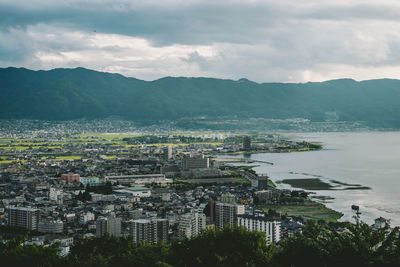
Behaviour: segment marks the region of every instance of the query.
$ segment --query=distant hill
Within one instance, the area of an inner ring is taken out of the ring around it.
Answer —
[[[332,118],[341,121],[365,121],[369,126],[400,128],[400,81],[388,79],[372,80],[359,82],[349,79],[344,79],[301,84],[289,83],[256,83],[243,78],[237,81],[209,78],[201,78],[167,77],[150,82],[122,76],[122,75],[99,72],[82,68],[68,69],[55,69],[48,71],[34,71],[22,68],[13,68],[0,68],[0,119],[21,119],[64,120],[83,118],[102,118],[110,116],[118,116],[126,119],[139,121],[175,120],[185,117],[195,117],[204,116],[211,117],[224,116],[242,118],[274,118],[278,119],[297,118],[305,118],[314,121],[324,121]]]

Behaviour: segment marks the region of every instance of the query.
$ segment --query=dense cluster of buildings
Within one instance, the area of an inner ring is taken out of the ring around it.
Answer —
[[[246,185],[221,185],[199,186],[185,190],[178,190],[167,183],[163,186],[146,187],[142,186],[123,186],[118,183],[118,178],[131,184],[131,180],[140,179],[168,179],[161,175],[151,175],[143,177],[143,175],[105,176],[104,181],[113,182],[111,194],[106,194],[99,192],[88,192],[82,184],[75,181],[63,183],[65,175],[57,179],[48,181],[49,186],[36,188],[40,183],[33,183],[28,185],[14,184],[14,196],[2,199],[3,210],[0,220],[1,224],[28,230],[36,234],[39,239],[44,235],[52,235],[55,239],[72,238],[87,238],[100,237],[106,234],[118,237],[131,235],[136,243],[146,242],[150,243],[169,242],[174,239],[191,238],[208,229],[220,229],[227,226],[233,227],[242,226],[250,230],[255,230],[265,232],[268,242],[278,242],[280,238],[280,219],[270,219],[266,220],[259,215],[255,216],[250,202],[258,188],[249,189]],[[81,198],[85,193],[90,197],[86,200]],[[76,177],[75,173],[68,173],[68,177]],[[103,182],[97,187],[105,186]],[[65,253],[65,246],[61,249]],[[248,222],[252,217],[254,221]],[[3,194],[7,191],[4,187]],[[90,186],[96,188],[96,184]]]
[[[114,148],[113,146],[88,144],[68,145],[65,150],[83,155],[78,159],[56,161],[48,158],[44,159],[30,152],[29,156],[37,160],[28,160],[22,164],[0,164],[0,226],[29,230],[34,237],[26,244],[43,244],[44,241],[60,243],[60,255],[66,255],[75,239],[100,237],[107,234],[115,237],[132,236],[136,243],[146,242],[150,243],[167,242],[176,239],[190,239],[208,229],[221,229],[225,227],[244,227],[249,230],[264,232],[268,243],[278,242],[289,229],[282,229],[281,218],[268,216],[260,211],[254,210],[253,199],[270,200],[276,199],[277,190],[269,187],[267,176],[254,177],[251,173],[241,172],[206,155],[217,148],[213,147],[193,145],[176,148],[171,146],[157,147],[142,147],[132,146],[131,150],[117,151],[130,155],[112,157],[101,155]],[[247,150],[251,148],[251,137],[245,137],[242,143],[229,145],[222,148],[232,151]],[[251,183],[219,183],[225,177],[239,181],[251,179]],[[184,182],[188,179],[200,179],[205,183],[196,183]]]

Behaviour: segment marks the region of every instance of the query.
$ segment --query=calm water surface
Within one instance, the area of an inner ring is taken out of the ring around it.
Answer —
[[[362,220],[370,224],[379,216],[390,219],[392,226],[400,226],[400,132],[364,132],[360,133],[313,133],[290,135],[294,139],[322,142],[324,149],[320,151],[285,153],[272,153],[254,154],[249,157],[252,159],[273,162],[274,166],[263,164],[253,169],[259,173],[267,173],[273,181],[285,179],[306,178],[313,178],[313,175],[320,175],[324,181],[335,180],[347,183],[371,187],[371,190],[333,190],[315,191],[319,195],[331,196],[336,198],[325,205],[345,214],[342,220],[354,221],[351,205],[355,204],[360,206]],[[289,172],[299,173],[301,174],[293,174]],[[280,187],[289,187],[284,185]]]

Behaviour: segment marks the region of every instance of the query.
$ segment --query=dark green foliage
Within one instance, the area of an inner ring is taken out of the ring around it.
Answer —
[[[104,184],[96,185],[91,185],[93,186],[87,185],[86,188],[86,192],[93,192],[95,193],[108,195],[113,193],[112,189],[112,185],[109,181]]]
[[[76,196],[76,199],[84,202],[86,201],[90,201],[91,199],[91,197],[89,191],[85,190],[82,194],[82,192],[78,192],[80,193]]]
[[[267,247],[265,239],[262,233],[256,232],[249,232],[242,228],[233,229],[231,228],[226,228],[220,231],[206,231],[201,235],[189,240],[173,243],[171,249],[170,261],[173,266],[265,266],[268,262],[274,248],[273,246]]]
[[[149,122],[206,116],[212,118],[220,116],[243,118],[274,118],[281,119],[302,117],[315,121],[323,121],[331,118],[332,111],[337,112],[334,118],[343,121],[365,121],[369,126],[400,128],[400,121],[398,115],[400,111],[400,81],[387,79],[363,81],[359,82],[349,79],[334,80],[325,82],[300,84],[288,83],[256,83],[248,81],[239,81],[204,78],[176,78],[168,77],[150,82],[124,77],[120,75],[93,71],[81,68],[71,69],[56,69],[49,71],[33,71],[21,68],[0,68],[0,119],[18,118],[52,120],[64,120],[82,118],[102,118],[110,116],[117,116],[140,122]],[[198,121],[190,120],[192,128],[201,127]]]
[[[169,250],[168,246],[164,244],[151,245],[149,244],[135,245],[132,239],[128,238],[124,238],[118,239],[107,235],[101,238],[92,240],[82,240],[78,241],[73,248],[69,257],[70,265],[83,266],[163,266],[159,264],[165,263]]]
[[[169,245],[163,244],[135,244],[131,238],[118,238],[107,236],[89,240],[76,240],[69,256],[62,258],[58,256],[56,246],[22,246],[25,237],[10,240],[6,242],[0,242],[0,258],[1,266],[106,266],[147,266],[170,267],[223,266],[234,267],[239,266],[308,267],[368,266],[373,267],[400,266],[400,240],[398,228],[373,230],[367,225],[363,223],[357,225],[346,223],[331,224],[310,222],[305,227],[302,233],[297,234],[276,245],[266,246],[264,234],[257,232],[249,232],[242,228],[227,228],[217,231],[206,231],[190,240],[176,241]],[[340,231],[335,227],[341,227],[344,231]]]
[[[97,185],[91,186],[89,184],[87,185],[85,191],[82,193],[81,191],[76,197],[76,199],[82,201],[90,201],[91,199],[90,192],[108,195],[113,193],[112,185],[109,181],[104,184]]]
[[[12,239],[5,243],[0,239],[0,264],[2,267],[11,266],[33,266],[31,267],[41,266],[45,267],[49,266],[55,266],[63,261],[57,254],[58,250],[57,245],[44,247],[42,246],[21,246],[21,243],[27,239],[24,237]]]
[[[350,266],[354,267],[361,266],[399,266],[400,260],[400,246],[399,229],[395,227],[392,231],[387,228],[377,230],[373,230],[366,224],[355,225],[346,223],[346,227],[343,232],[339,233],[330,226],[313,222],[309,222],[304,229],[302,234],[298,234],[293,237],[288,239],[281,243],[281,247],[275,256],[273,262],[275,266],[283,266],[299,267],[303,266],[312,267],[323,267]]]

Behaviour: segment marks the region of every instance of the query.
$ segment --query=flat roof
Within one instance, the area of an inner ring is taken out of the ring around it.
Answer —
[[[133,187],[125,188],[125,190],[134,191],[148,191],[152,189],[146,187],[140,186],[137,186]]]

